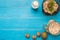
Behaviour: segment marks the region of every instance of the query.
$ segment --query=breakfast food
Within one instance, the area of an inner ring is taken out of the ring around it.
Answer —
[[[46,0],[43,4],[43,10],[45,13],[46,14],[53,15],[56,11],[57,13],[58,7],[58,5],[55,0]]]
[[[48,32],[54,35],[55,35],[59,34],[60,30],[60,26],[59,23],[55,22],[54,20],[50,20],[47,26],[49,27],[46,28],[47,32]]]
[[[47,38],[47,33],[45,32],[42,33],[42,38],[45,39]]]
[[[25,37],[28,38],[31,36],[29,34],[25,34]]]
[[[40,37],[40,32],[37,32],[37,36]]]
[[[32,7],[33,9],[37,9],[39,6],[39,5],[38,1],[33,1],[32,3]]]
[[[32,38],[34,40],[36,40],[36,35],[33,35]]]

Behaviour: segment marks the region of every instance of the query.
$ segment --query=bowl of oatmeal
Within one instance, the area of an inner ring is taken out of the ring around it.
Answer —
[[[46,31],[53,35],[57,35],[60,34],[60,24],[54,21],[55,20],[50,20],[48,24],[47,23]]]

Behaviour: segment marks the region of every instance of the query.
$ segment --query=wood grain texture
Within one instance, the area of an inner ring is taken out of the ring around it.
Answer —
[[[40,5],[38,9],[37,11],[36,9],[36,11],[31,8],[31,6],[32,0],[0,0],[0,40],[32,40],[32,36],[34,33],[35,35],[37,31],[38,32],[38,31],[42,33],[43,32],[45,31],[44,27],[46,27],[43,25],[47,24],[50,19],[57,20],[55,21],[60,22],[60,16],[59,18],[60,14],[60,10],[56,15],[52,16],[48,16],[44,15],[44,13],[42,11],[42,4],[43,0],[37,0],[39,1],[39,5]],[[48,37],[47,40],[58,40],[60,39],[60,36],[56,36],[56,37],[49,34],[48,33]],[[27,33],[29,33],[31,37],[29,38],[31,39],[26,39],[24,35]],[[37,40],[42,40],[42,38],[37,38]],[[37,29],[38,29],[39,30],[37,30]],[[56,38],[57,39],[55,39],[55,38]]]

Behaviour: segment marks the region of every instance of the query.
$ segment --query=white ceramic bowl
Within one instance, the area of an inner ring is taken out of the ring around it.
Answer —
[[[33,9],[37,9],[39,6],[39,2],[37,1],[33,1],[32,3],[32,7]]]

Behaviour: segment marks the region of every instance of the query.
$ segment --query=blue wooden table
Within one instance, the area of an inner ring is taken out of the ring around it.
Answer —
[[[39,1],[39,5],[40,5],[38,9],[37,11],[36,9],[36,11],[31,8],[31,6],[32,0],[0,0],[0,40],[32,40],[32,35],[35,35],[37,31],[38,32],[42,32],[41,33],[45,31],[44,27],[46,27],[42,25],[49,23],[47,22],[52,19],[58,21],[56,22],[60,22],[60,11],[58,11],[58,13],[56,15],[52,16],[48,16],[44,15],[44,13],[42,11],[42,4],[43,0],[37,0]],[[47,40],[60,40],[60,35],[58,36],[53,36],[49,34],[48,33],[48,37]],[[26,33],[29,33],[30,35],[30,39],[26,39],[25,36]],[[41,36],[40,38],[37,38],[37,40],[42,40]]]

